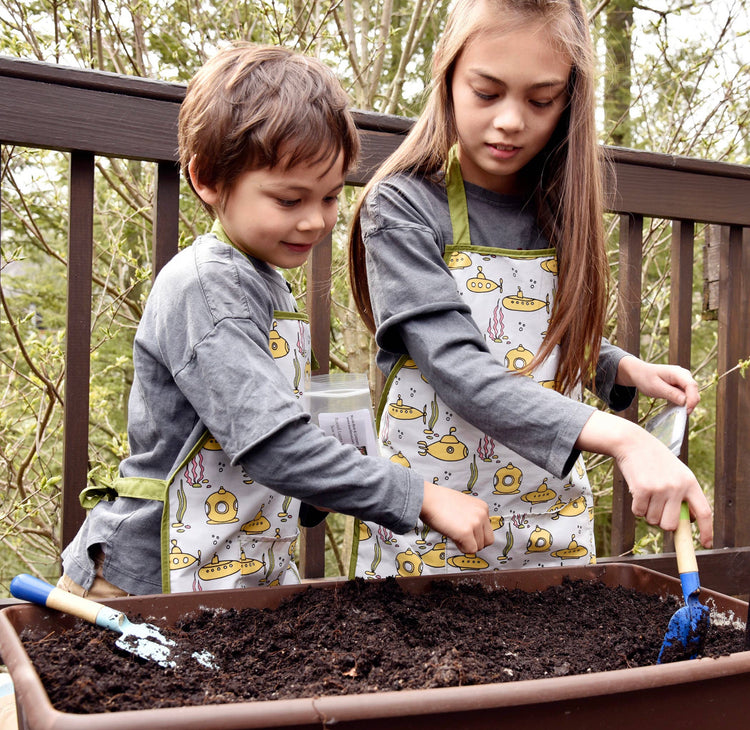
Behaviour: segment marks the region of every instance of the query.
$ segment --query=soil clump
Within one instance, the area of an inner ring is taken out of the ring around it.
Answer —
[[[43,636],[26,630],[21,637],[54,707],[62,712],[89,713],[374,692],[507,682],[655,665],[670,618],[681,604],[676,600],[588,581],[571,581],[536,592],[503,589],[491,590],[472,582],[436,581],[429,592],[418,596],[403,591],[395,579],[380,581],[348,581],[333,589],[312,588],[294,595],[277,609],[206,610],[184,617],[176,627],[161,627],[183,650],[176,668],[165,668],[116,648],[116,634],[77,620],[73,628]],[[715,657],[744,650],[744,627],[712,620],[701,655]],[[190,655],[196,651],[212,652],[217,668],[206,668]]]

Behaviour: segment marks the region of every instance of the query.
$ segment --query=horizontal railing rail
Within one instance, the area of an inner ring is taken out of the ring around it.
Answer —
[[[698,552],[704,584],[731,594],[747,593],[750,573],[750,520],[737,519],[750,509],[750,384],[734,366],[750,356],[750,167],[620,148],[605,148],[607,208],[619,217],[619,234],[616,342],[626,350],[639,355],[642,288],[642,252],[646,219],[656,218],[672,222],[669,361],[690,368],[694,301],[694,244],[698,224],[719,225],[718,302],[718,372],[727,374],[719,379],[717,394],[714,501],[716,550]],[[73,537],[83,518],[77,491],[87,481],[93,229],[95,159],[99,156],[149,161],[157,164],[152,253],[154,274],[177,252],[180,190],[176,137],[178,110],[185,91],[181,85],[0,57],[0,144],[69,152],[68,298],[61,531],[62,545]],[[364,148],[359,166],[346,181],[360,186],[399,144],[413,123],[408,119],[365,112],[354,113]],[[313,348],[324,373],[329,359],[330,301],[327,287],[314,284],[330,280],[332,253],[330,240],[315,249],[310,262],[307,308],[311,318]],[[636,531],[627,489],[620,475],[614,474],[610,554],[623,556],[631,552]],[[323,575],[324,534],[321,527],[305,531],[300,568],[307,578]],[[626,558],[675,574],[672,554]],[[637,403],[623,415],[637,419]]]

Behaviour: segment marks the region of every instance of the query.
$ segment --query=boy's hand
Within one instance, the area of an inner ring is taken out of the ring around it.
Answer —
[[[434,530],[453,540],[459,549],[465,553],[475,553],[494,542],[494,536],[490,522],[488,505],[480,499],[436,484],[425,482],[423,502],[420,518]]]

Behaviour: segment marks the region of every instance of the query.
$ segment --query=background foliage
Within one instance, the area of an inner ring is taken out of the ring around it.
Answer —
[[[212,0],[0,0],[0,54],[183,83],[223,44],[236,38],[286,46],[319,56],[336,69],[357,108],[412,117],[419,113],[428,81],[431,50],[444,22],[449,0]],[[4,147],[1,160],[2,250],[0,360],[0,587],[20,570],[55,578],[60,550],[58,528],[64,362],[67,186],[67,156],[60,153]],[[746,0],[687,2],[676,0],[588,0],[590,19],[600,57],[600,129],[602,143],[741,163],[748,163],[748,14]],[[91,480],[107,478],[127,452],[126,403],[132,377],[131,342],[149,287],[154,169],[149,164],[113,159],[97,159],[90,435]],[[369,373],[374,383],[372,343],[353,313],[345,273],[344,229],[356,191],[348,190],[342,201],[341,220],[335,235],[331,369]],[[716,326],[702,306],[703,275],[699,266],[695,280],[694,371],[704,387],[703,403],[692,420],[691,466],[709,490],[713,476],[713,449],[706,437],[713,429],[713,397],[716,380]],[[669,225],[655,220],[647,231],[644,253],[643,357],[654,361],[667,360]],[[600,553],[607,550],[611,463],[592,456]],[[204,216],[185,189],[180,216],[182,242],[187,243],[207,225]],[[640,549],[658,549],[661,535],[640,525]],[[304,301],[304,270],[297,270],[294,285]],[[618,240],[617,220],[609,220],[613,252]],[[696,261],[702,261],[703,230],[696,239]],[[329,573],[342,572],[333,549]],[[343,521],[331,519],[338,544]],[[613,257],[612,270],[616,288],[617,264]],[[642,403],[644,416],[653,405]]]

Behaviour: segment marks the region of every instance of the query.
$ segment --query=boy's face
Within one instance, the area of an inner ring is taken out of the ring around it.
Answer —
[[[195,187],[198,194],[216,210],[218,219],[227,235],[237,248],[254,257],[280,268],[294,268],[303,264],[311,251],[332,229],[337,220],[338,196],[344,186],[343,154],[339,154],[332,166],[331,159],[312,165],[305,163],[286,169],[279,166],[248,171],[239,175],[221,208],[219,191],[215,188]]]

